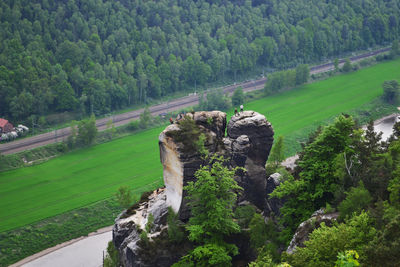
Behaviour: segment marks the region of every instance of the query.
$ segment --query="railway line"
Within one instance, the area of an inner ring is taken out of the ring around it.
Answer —
[[[50,132],[27,138],[18,140],[0,145],[0,152],[3,154],[11,154],[53,143],[64,141],[69,136],[71,132],[69,127],[61,129],[55,130]],[[194,94],[179,98],[149,107],[149,110],[152,115],[159,115],[166,112],[176,111],[199,103],[199,95]],[[115,126],[120,126],[128,123],[133,120],[138,119],[144,108],[96,120],[96,126],[100,132],[101,131],[105,130],[107,122],[111,119]],[[224,94],[225,93],[231,94],[237,87],[242,87],[244,92],[249,92],[263,89],[267,78],[261,78],[261,79],[240,83],[223,87]],[[366,58],[370,57],[389,51],[390,47],[381,49],[350,57],[351,62],[356,62]],[[315,74],[328,71],[334,69],[334,63],[331,62],[315,66],[310,68],[310,74]],[[344,64],[345,60],[343,59],[339,60],[340,65]]]

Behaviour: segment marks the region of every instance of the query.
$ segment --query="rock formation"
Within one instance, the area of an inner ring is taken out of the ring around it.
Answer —
[[[282,199],[274,198],[271,199],[267,198],[266,201],[266,205],[263,214],[266,218],[270,217],[272,213],[277,217],[280,213],[280,208],[283,206],[284,202]],[[278,173],[274,173],[269,176],[266,183],[267,183],[266,188],[266,194],[267,196],[273,192],[280,184],[282,177],[282,175]]]
[[[113,242],[120,252],[124,266],[166,266],[180,258],[179,252],[173,252],[174,256],[166,257],[156,262],[150,257],[145,257],[140,247],[140,233],[144,230],[150,214],[154,217],[154,226],[149,235],[150,240],[160,239],[165,233],[167,208],[171,207],[179,216],[182,221],[189,219],[190,213],[187,205],[183,188],[189,181],[193,181],[196,170],[205,163],[200,153],[195,149],[188,149],[198,140],[192,140],[188,143],[178,139],[184,134],[179,124],[171,124],[159,136],[160,159],[163,166],[163,172],[165,188],[151,194],[147,201],[135,206],[121,214],[117,219],[113,231]],[[273,128],[263,115],[252,111],[244,111],[232,117],[227,126],[226,121],[226,114],[217,110],[211,112],[200,112],[188,113],[187,116],[193,120],[199,132],[205,136],[204,147],[209,153],[222,155],[228,160],[228,164],[232,167],[240,166],[246,168],[248,172],[242,172],[235,178],[240,186],[244,188],[244,192],[240,197],[239,201],[248,201],[263,211],[266,207],[266,179],[265,166],[273,141]],[[171,247],[157,247],[157,255],[169,255]],[[227,130],[227,135],[225,138],[225,130]]]
[[[286,251],[289,255],[293,253],[297,247],[304,247],[304,242],[309,239],[309,234],[316,229],[320,227],[321,223],[325,223],[327,226],[331,226],[333,222],[338,218],[339,214],[338,212],[330,213],[325,214],[324,209],[320,209],[312,214],[311,218],[301,223],[298,227]]]

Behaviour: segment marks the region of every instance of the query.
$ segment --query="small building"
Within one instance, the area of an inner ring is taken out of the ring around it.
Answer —
[[[13,131],[14,127],[8,120],[0,118],[0,134],[3,133],[7,133]]]

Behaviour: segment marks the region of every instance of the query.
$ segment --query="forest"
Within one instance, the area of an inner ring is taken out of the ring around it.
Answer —
[[[400,2],[393,0],[326,0],[322,1],[314,0],[219,1],[163,0],[158,1],[70,0],[61,1],[49,0],[3,0],[0,4],[0,116],[14,121],[27,122],[43,115],[66,112],[73,112],[81,118],[93,113],[99,115],[137,104],[145,104],[170,94],[182,91],[193,91],[210,83],[223,81],[251,71],[281,69],[337,57],[345,53],[388,44],[399,37]]]

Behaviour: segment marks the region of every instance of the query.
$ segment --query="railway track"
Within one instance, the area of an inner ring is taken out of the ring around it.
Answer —
[[[35,136],[6,143],[0,145],[0,152],[3,154],[11,154],[53,143],[64,141],[70,134],[70,128],[68,127]],[[167,112],[175,111],[198,104],[199,100],[199,95],[190,95],[176,99],[149,107],[149,110],[152,115],[158,115]],[[141,109],[96,120],[96,126],[100,132],[101,131],[105,130],[107,122],[111,119],[115,126],[120,126],[128,123],[133,120],[138,119],[144,109]],[[244,92],[248,92],[263,89],[267,78],[261,78],[261,79],[240,83],[223,87],[224,93],[232,94],[236,88],[241,87],[243,88]],[[352,57],[350,57],[351,62],[356,62],[366,58],[370,57],[389,51],[390,47],[377,50]],[[331,62],[315,66],[310,68],[310,74],[315,74],[332,70],[334,67],[334,63]],[[338,60],[340,65],[344,65],[345,59]]]

